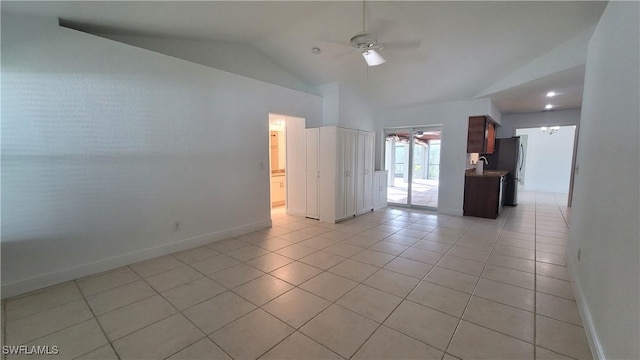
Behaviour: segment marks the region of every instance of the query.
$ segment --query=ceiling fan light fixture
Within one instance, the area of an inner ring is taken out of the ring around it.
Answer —
[[[386,61],[379,53],[374,50],[367,50],[362,52],[362,55],[369,66],[375,66],[380,65],[386,62]]]

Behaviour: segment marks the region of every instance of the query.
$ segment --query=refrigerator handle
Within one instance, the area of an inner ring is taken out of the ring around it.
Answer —
[[[520,154],[521,160],[519,168],[519,172],[523,171],[522,170],[522,168],[524,161],[525,154],[524,152],[524,148],[522,144],[520,144]]]

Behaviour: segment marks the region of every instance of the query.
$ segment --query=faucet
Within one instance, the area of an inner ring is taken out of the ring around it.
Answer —
[[[480,156],[476,164],[476,174],[482,175],[484,172],[484,164],[488,164],[488,160],[484,156]]]

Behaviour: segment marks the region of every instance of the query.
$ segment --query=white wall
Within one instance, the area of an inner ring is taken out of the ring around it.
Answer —
[[[571,173],[571,169],[573,153],[573,147],[575,132],[575,126],[562,126],[559,130],[552,135],[543,132],[538,128],[520,129],[516,131],[516,136],[527,135],[527,149],[525,154],[524,187],[525,191],[540,191],[545,192],[568,193]]]
[[[440,168],[440,178],[438,206],[438,211],[445,214],[462,215],[464,192],[464,173],[467,166],[467,157],[466,148],[468,128],[468,117],[476,115],[490,115],[499,122],[500,115],[489,99],[481,99],[470,101],[429,104],[379,111],[376,116],[379,128],[376,143],[376,161],[377,167],[384,168],[382,152],[384,145],[384,137],[382,129],[389,128],[412,126],[442,125],[442,138]]]
[[[376,131],[376,125],[371,106],[367,103],[352,90],[345,86],[340,86],[339,97],[339,126],[355,129],[371,131]]]
[[[2,293],[5,297],[205,242],[270,225],[268,135],[268,116],[270,112],[298,116],[319,124],[322,120],[322,98],[258,81],[106,39],[57,26],[57,19],[30,18],[2,13],[2,239]],[[181,222],[181,231],[172,230],[176,221]]]
[[[108,34],[97,34],[100,36],[175,57],[255,79],[305,92],[309,92],[309,87],[305,81],[287,71],[280,65],[276,63],[263,53],[255,48],[247,45],[216,41],[177,39],[141,36],[132,36]]]
[[[374,116],[372,107],[359,96],[350,88],[335,82],[311,88],[313,92],[323,97],[323,122],[321,126],[338,126],[348,128],[372,131],[376,131],[376,120]],[[313,127],[308,125],[307,127]]]
[[[502,116],[502,126],[497,128],[496,138],[506,138],[515,136],[516,132],[516,129],[525,128],[532,128],[546,126],[563,126],[578,125],[580,121],[580,109],[570,109],[566,110],[559,110],[535,112],[530,113],[506,114]]]
[[[323,98],[323,117],[321,123],[310,125],[312,124],[307,123],[307,128],[325,126],[338,126],[340,118],[340,88],[338,83],[336,82],[322,85],[312,88],[312,92],[317,94]]]
[[[591,337],[594,357],[604,359],[640,359],[640,227],[640,166],[639,162],[640,146],[639,72],[640,56],[640,3],[611,1],[607,6],[589,44],[577,160],[579,168],[575,178],[568,251],[569,269],[571,273],[578,303],[582,311],[587,334]],[[581,262],[575,256],[581,248]]]

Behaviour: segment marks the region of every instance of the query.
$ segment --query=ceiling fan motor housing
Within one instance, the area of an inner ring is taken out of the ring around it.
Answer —
[[[368,33],[360,33],[355,35],[350,39],[350,43],[353,47],[362,52],[369,50],[380,50],[381,46],[377,44],[376,38],[372,35]]]

